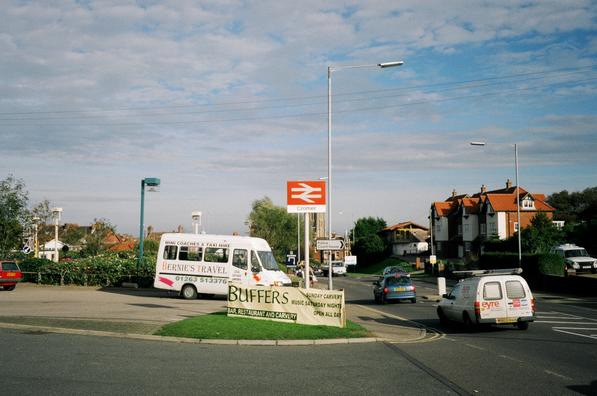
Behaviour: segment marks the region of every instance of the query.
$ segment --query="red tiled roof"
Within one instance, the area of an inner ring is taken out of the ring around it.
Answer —
[[[427,231],[429,229],[428,228],[415,223],[411,221],[400,223],[384,228],[382,231],[393,231],[401,229],[419,229]]]
[[[447,215],[451,213],[454,207],[456,207],[453,202],[434,202],[433,205],[435,209],[436,214],[441,217],[447,216]]]
[[[467,214],[475,214],[479,213],[480,207],[480,198],[466,198],[462,200],[462,204],[465,208]]]

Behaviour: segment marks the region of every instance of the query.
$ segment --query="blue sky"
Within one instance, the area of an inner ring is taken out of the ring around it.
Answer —
[[[89,225],[95,218],[107,218],[121,232],[138,233],[140,179],[157,176],[163,182],[159,193],[146,194],[146,224],[163,231],[174,230],[180,224],[191,231],[191,211],[201,210],[206,231],[216,233],[246,232],[245,222],[253,201],[269,195],[277,205],[285,205],[286,180],[315,180],[327,175],[327,68],[405,60],[404,67],[345,69],[333,73],[333,229],[342,233],[359,216],[379,216],[391,224],[408,220],[425,223],[430,202],[445,199],[454,189],[459,193],[476,193],[484,183],[490,190],[502,187],[508,178],[514,179],[514,142],[519,146],[520,185],[531,192],[577,191],[597,185],[597,34],[597,4],[593,1],[502,1],[498,2],[442,1],[264,1],[3,2],[0,19],[0,177],[11,174],[26,181],[32,206],[44,199],[63,208],[63,221]],[[484,148],[468,146],[471,140],[488,142]]]

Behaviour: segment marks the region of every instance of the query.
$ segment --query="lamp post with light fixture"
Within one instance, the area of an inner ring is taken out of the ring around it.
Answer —
[[[374,67],[385,68],[395,67],[403,65],[405,61],[394,61],[382,63],[334,67],[328,66],[327,70],[328,92],[328,159],[327,192],[327,227],[328,239],[332,240],[332,217],[331,213],[332,207],[332,76],[333,72],[347,69],[364,68]],[[328,286],[329,290],[333,290],[332,279],[332,256],[331,251],[328,251]]]
[[[140,217],[140,225],[139,248],[139,257],[137,263],[136,275],[139,276],[139,271],[140,265],[143,259],[144,247],[144,203],[145,187],[147,186],[153,188],[160,186],[160,178],[145,178],[141,180],[141,194]]]
[[[517,209],[517,222],[518,226],[517,228],[518,250],[518,263],[519,269],[521,266],[522,259],[521,252],[521,230],[522,228],[520,214],[520,205],[519,182],[519,177],[518,154],[517,145],[515,142],[514,146],[515,168],[516,197]],[[485,142],[474,141],[469,143],[472,146],[486,146]]]

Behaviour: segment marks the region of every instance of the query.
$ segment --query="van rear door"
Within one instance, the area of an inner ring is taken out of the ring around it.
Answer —
[[[507,317],[512,319],[516,319],[520,317],[533,317],[532,306],[532,297],[530,294],[530,290],[525,286],[521,280],[517,279],[511,279],[505,281],[507,309],[508,310]]]
[[[482,287],[480,305],[480,317],[482,320],[491,319],[495,319],[497,323],[501,323],[501,318],[507,317],[507,305],[504,298],[503,285],[499,279],[489,277],[483,284]]]

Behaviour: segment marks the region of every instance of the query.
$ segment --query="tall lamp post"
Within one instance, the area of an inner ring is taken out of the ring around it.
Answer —
[[[201,226],[201,222],[202,212],[200,211],[193,211],[191,215],[192,216],[194,233],[199,235],[199,231]]]
[[[334,72],[346,69],[364,68],[375,67],[384,68],[395,67],[403,65],[405,61],[394,61],[392,62],[347,66],[332,67],[328,66],[327,70],[328,88],[328,157],[327,208],[327,223],[328,239],[332,240],[332,216],[331,212],[332,208],[332,74]],[[328,251],[328,284],[329,290],[333,290],[332,279],[332,256],[331,251]]]
[[[516,197],[517,209],[517,222],[518,226],[517,228],[518,250],[518,263],[519,269],[521,266],[522,259],[521,252],[521,233],[522,225],[521,227],[520,208],[519,180],[519,176],[518,155],[517,145],[515,142],[514,147],[515,169]],[[470,146],[486,146],[486,142],[470,142]]]
[[[54,260],[55,262],[59,262],[58,243],[58,228],[61,216],[63,209],[59,207],[56,207],[51,209],[54,220],[55,231],[54,246]]]
[[[160,178],[145,178],[141,180],[141,193],[140,216],[140,220],[139,253],[139,257],[137,263],[136,274],[138,278],[139,272],[140,265],[143,259],[144,247],[144,203],[145,187],[147,186],[153,188],[160,186]]]

